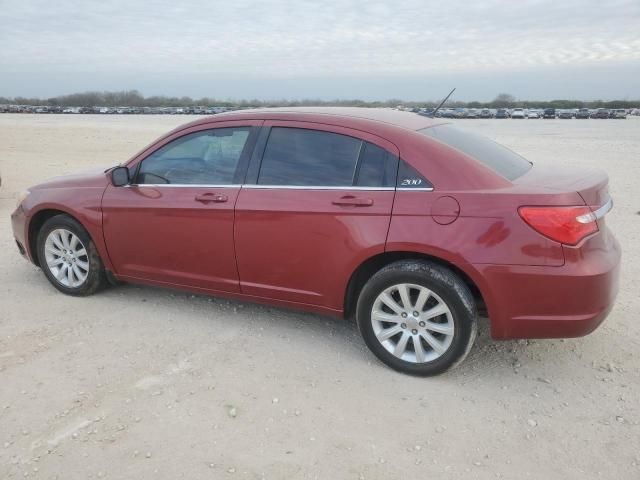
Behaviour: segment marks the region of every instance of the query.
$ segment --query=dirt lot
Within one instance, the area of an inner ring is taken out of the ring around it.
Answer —
[[[63,296],[51,287],[39,270],[19,257],[12,238],[9,218],[19,191],[46,178],[95,165],[115,165],[167,130],[190,119],[185,117],[0,115],[0,437],[0,478],[87,479],[323,478],[328,479],[491,478],[640,479],[640,198],[640,117],[624,120],[468,120],[460,123],[506,144],[538,163],[601,167],[609,171],[615,208],[606,219],[623,246],[624,263],[618,304],[604,325],[586,339],[492,342],[485,321],[473,351],[462,366],[438,378],[422,379],[401,375],[384,367],[367,351],[353,324],[308,314],[130,285],[81,299]]]

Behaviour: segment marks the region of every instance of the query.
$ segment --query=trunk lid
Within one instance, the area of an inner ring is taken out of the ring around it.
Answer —
[[[515,185],[525,187],[536,187],[551,193],[566,194],[576,192],[588,207],[594,210],[599,208],[606,204],[610,199],[608,191],[608,175],[601,170],[570,167],[557,167],[547,168],[536,165],[524,175],[513,181]]]

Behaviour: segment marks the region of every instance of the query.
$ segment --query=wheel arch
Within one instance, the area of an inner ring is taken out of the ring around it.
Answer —
[[[43,208],[31,216],[28,227],[28,245],[29,251],[32,261],[35,265],[40,267],[37,249],[38,233],[46,221],[57,215],[66,215],[68,216],[80,224],[85,230],[95,245],[96,243],[90,230],[76,215],[68,211],[57,208]]]
[[[360,292],[370,277],[384,267],[394,262],[401,260],[425,260],[438,264],[451,270],[460,277],[469,288],[474,297],[478,311],[482,315],[487,315],[487,306],[485,289],[480,287],[476,275],[441,257],[421,252],[411,251],[386,251],[370,257],[364,261],[355,269],[350,278],[345,291],[344,306],[344,318],[352,318],[355,313],[357,301]]]

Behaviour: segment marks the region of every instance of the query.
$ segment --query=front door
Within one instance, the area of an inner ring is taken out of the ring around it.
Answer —
[[[392,144],[374,136],[340,127],[302,122],[266,121],[250,167],[246,184],[240,192],[236,207],[236,248],[242,293],[305,304],[319,305],[339,311],[343,308],[344,292],[350,275],[363,260],[384,250],[394,198],[398,153]]]
[[[158,283],[232,292],[239,291],[233,235],[234,208],[252,145],[257,129],[248,125],[208,128],[177,136],[155,150],[135,166],[133,184],[123,187],[108,186],[103,199],[103,227],[108,252],[117,275]]]

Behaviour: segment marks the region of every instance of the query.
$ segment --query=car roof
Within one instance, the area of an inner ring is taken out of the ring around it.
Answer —
[[[384,108],[344,107],[282,107],[280,108],[264,108],[236,111],[223,113],[197,120],[187,125],[191,126],[218,121],[244,120],[242,119],[306,121],[321,123],[328,123],[349,126],[353,123],[364,124],[384,124],[411,130],[417,130],[448,122],[442,120],[427,117],[413,113]]]

